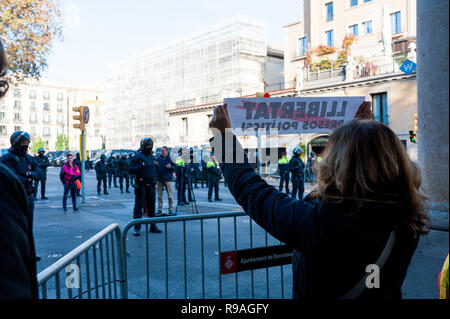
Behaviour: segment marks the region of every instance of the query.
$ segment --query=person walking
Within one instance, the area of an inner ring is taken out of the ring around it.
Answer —
[[[141,140],[139,150],[133,158],[129,166],[129,171],[131,174],[135,174],[136,183],[135,192],[135,202],[133,214],[133,218],[136,219],[142,218],[143,214],[149,217],[155,217],[155,204],[156,196],[155,192],[158,170],[156,159],[152,154],[153,144],[153,139],[146,137]],[[153,223],[151,223],[150,232],[157,233],[161,233],[161,230]],[[134,236],[140,236],[140,232],[141,224],[134,225]],[[144,209],[148,213],[144,213]]]
[[[429,232],[428,197],[423,193],[420,169],[409,157],[404,146],[394,132],[387,126],[379,122],[365,119],[371,118],[370,102],[364,102],[359,108],[355,119],[337,128],[330,136],[318,166],[317,185],[304,200],[298,200],[284,194],[270,185],[255,172],[245,154],[244,163],[228,162],[221,158],[222,168],[231,194],[251,218],[275,238],[293,248],[292,264],[293,274],[293,298],[342,299],[370,299],[389,300],[402,298],[402,286],[420,237]],[[238,139],[233,135],[226,105],[215,108],[210,127],[218,130],[211,142],[212,148],[219,148],[232,158],[244,151]],[[368,279],[379,283],[377,288],[368,289],[365,284]],[[224,142],[231,138],[233,146],[227,146]],[[372,279],[367,272],[369,265],[371,270]],[[331,267],[333,275],[329,275]]]
[[[283,189],[283,185],[285,185],[286,193],[286,194],[290,195],[289,186],[289,171],[288,169],[289,165],[289,161],[287,158],[287,153],[283,152],[281,157],[278,161],[278,167],[280,176],[280,180],[279,189],[282,193]]]
[[[38,156],[35,157],[36,162],[37,160],[38,165],[42,172],[41,177],[40,179],[35,181],[34,184],[34,199],[38,198],[37,197],[37,192],[40,181],[41,187],[41,198],[42,200],[46,200],[49,198],[45,196],[46,185],[47,173],[47,169],[50,164],[48,159],[45,155],[45,149],[41,147],[38,151]]]
[[[101,195],[101,184],[103,183],[104,196],[105,195],[110,195],[107,191],[107,176],[108,170],[107,166],[106,157],[103,153],[100,157],[100,160],[96,163],[94,168],[96,173],[97,181],[97,191],[98,195]]]
[[[77,191],[77,187],[76,182],[78,178],[79,178],[81,174],[79,169],[74,163],[73,155],[69,152],[66,157],[67,159],[66,163],[62,167],[63,180],[64,190],[62,204],[63,202],[63,209],[65,213],[67,210],[67,199],[69,192],[71,197],[72,201],[73,212],[78,211],[76,195]]]
[[[122,155],[117,164],[118,168],[117,172],[118,172],[119,179],[119,183],[121,194],[123,194],[123,183],[125,179],[126,193],[130,193],[129,188],[130,184],[129,183],[129,178],[128,171],[129,163],[127,157],[127,153],[122,153]]]
[[[208,200],[209,202],[213,202],[212,197],[213,190],[214,188],[215,201],[222,201],[222,200],[219,196],[219,182],[221,178],[221,173],[219,169],[215,160],[214,154],[212,151],[210,154],[210,159],[207,163],[208,181],[209,188],[208,191]]]
[[[157,186],[158,198],[158,205],[157,216],[162,215],[163,203],[163,192],[165,188],[168,196],[168,215],[174,215],[173,208],[173,196],[172,192],[173,172],[175,171],[176,165],[172,161],[169,155],[169,150],[167,146],[163,146],[161,149],[161,155],[157,158],[158,168],[158,182]]]
[[[293,156],[289,162],[289,169],[292,175],[292,197],[296,199],[297,193],[300,200],[303,199],[304,189],[304,172],[305,166],[301,158],[302,151],[299,147],[295,147],[293,151]]]

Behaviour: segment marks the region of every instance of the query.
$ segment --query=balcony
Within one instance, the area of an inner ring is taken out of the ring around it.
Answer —
[[[389,61],[369,62],[365,63],[355,64],[350,68],[348,65],[324,70],[304,72],[303,79],[302,88],[307,88],[330,85],[334,85],[361,79],[367,79],[378,76],[401,73],[400,68],[402,61],[393,59]]]

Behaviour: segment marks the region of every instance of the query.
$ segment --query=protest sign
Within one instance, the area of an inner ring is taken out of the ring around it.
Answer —
[[[227,98],[223,100],[227,105],[232,128],[235,135],[247,135],[248,132],[259,130],[260,134],[290,134],[326,133],[331,132],[343,124],[348,122],[353,119],[359,107],[364,100],[364,96],[358,96],[356,97],[297,97],[293,98],[289,97],[279,98]]]

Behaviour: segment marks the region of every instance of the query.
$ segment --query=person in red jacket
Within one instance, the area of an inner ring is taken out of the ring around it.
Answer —
[[[76,200],[77,185],[76,184],[77,177],[81,176],[80,175],[80,171],[78,167],[73,163],[73,156],[70,152],[67,156],[67,162],[62,167],[64,182],[63,181],[64,186],[63,205],[63,209],[66,213],[67,209],[67,198],[70,190],[74,212],[78,210]]]

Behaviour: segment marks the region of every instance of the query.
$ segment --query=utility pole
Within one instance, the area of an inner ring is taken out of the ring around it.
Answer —
[[[81,173],[82,195],[82,199],[81,203],[84,204],[85,202],[85,169],[86,141],[85,128],[85,124],[87,124],[89,120],[89,108],[86,106],[82,106],[78,107],[73,107],[72,110],[78,114],[73,115],[73,119],[79,121],[79,123],[73,125],[74,128],[80,129],[81,133],[80,138],[80,149],[81,169]]]

